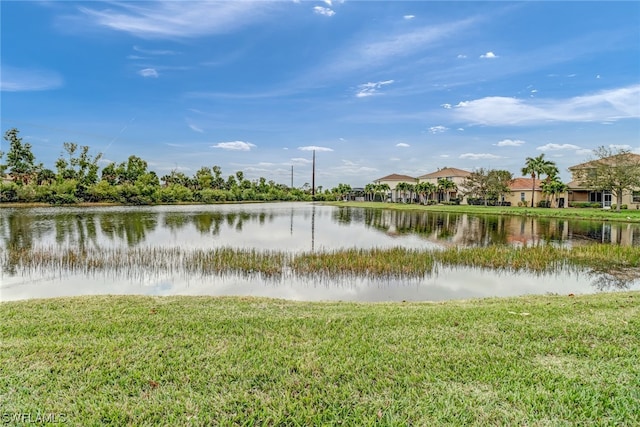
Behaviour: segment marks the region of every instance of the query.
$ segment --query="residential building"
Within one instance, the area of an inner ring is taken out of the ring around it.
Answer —
[[[605,159],[590,161],[573,166],[568,168],[572,175],[572,181],[567,184],[568,188],[568,204],[579,203],[597,203],[606,208],[611,206],[616,202],[615,197],[610,190],[602,190],[590,188],[580,181],[580,175],[591,170],[595,171],[594,165],[598,160],[606,163],[613,161],[611,157]],[[629,191],[624,192],[622,196],[622,204],[634,209],[640,209],[640,187]],[[629,153],[631,160],[640,164],[640,155]]]
[[[509,187],[512,193],[505,196],[503,202],[509,202],[511,206],[531,206],[532,194],[534,198],[534,207],[542,200],[546,200],[546,196],[542,192],[541,185],[543,181],[539,179],[535,179],[535,186],[534,188],[533,178],[519,177],[514,179],[510,182]],[[564,206],[564,199],[561,195],[557,202],[560,203],[560,199],[562,199],[562,206]]]
[[[384,177],[378,179],[374,181],[374,184],[385,184],[389,185],[390,191],[386,196],[385,200],[394,202],[398,201],[402,197],[396,189],[397,185],[403,182],[408,183],[414,185],[418,182],[417,178],[406,175],[398,174],[391,174]]]
[[[466,178],[471,175],[471,172],[456,168],[446,167],[433,172],[417,177],[418,182],[429,182],[437,186],[440,179],[451,181],[455,186],[443,191],[438,191],[437,196],[437,201],[440,202],[447,201],[456,198],[460,198],[462,204],[465,190],[464,187],[464,183]]]

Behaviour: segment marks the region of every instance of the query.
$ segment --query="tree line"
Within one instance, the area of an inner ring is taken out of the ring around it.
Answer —
[[[63,152],[55,163],[55,171],[37,162],[30,143],[24,142],[15,127],[5,132],[4,138],[9,144],[7,153],[0,152],[0,176],[4,178],[0,186],[0,202],[43,202],[57,205],[84,202],[108,202],[141,205],[164,203],[212,203],[230,201],[291,201],[334,200],[339,199],[349,192],[351,187],[345,184],[323,191],[320,185],[314,193],[306,182],[301,188],[293,188],[261,177],[255,180],[248,180],[240,170],[224,178],[220,166],[202,166],[192,177],[176,170],[159,177],[154,171],[149,170],[147,162],[138,156],[132,155],[122,163],[111,162],[101,169],[100,164],[102,153],[92,154],[90,147],[68,142],[63,143]]]

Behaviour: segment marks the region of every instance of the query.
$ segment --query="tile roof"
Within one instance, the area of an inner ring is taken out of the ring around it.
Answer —
[[[530,178],[518,177],[520,178],[514,178],[511,182],[509,186],[511,190],[532,190],[533,180],[534,179]],[[535,186],[535,190],[541,190],[541,180],[536,178]]]
[[[618,155],[614,155],[606,158],[589,161],[576,165],[572,166],[568,168],[569,170],[585,168],[592,167],[591,165],[596,162],[601,161],[606,164],[608,163],[612,163],[617,156]],[[640,163],[640,154],[628,153],[627,155],[631,159],[636,161]]]
[[[441,178],[452,177],[465,177],[470,176],[471,172],[464,170],[456,168],[443,168],[443,169],[417,177],[420,179]]]
[[[391,174],[384,177],[375,180],[375,182],[384,181],[416,181],[416,179],[417,178],[406,175],[398,174]]]

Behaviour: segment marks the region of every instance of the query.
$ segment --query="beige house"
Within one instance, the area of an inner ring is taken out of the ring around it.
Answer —
[[[514,179],[510,182],[509,187],[512,193],[504,197],[503,202],[509,202],[513,206],[520,206],[531,207],[532,193],[534,198],[534,206],[537,206],[538,202],[547,198],[542,192],[541,185],[542,181],[539,179],[535,179],[535,187],[533,187],[533,178],[519,177]]]
[[[439,191],[437,195],[437,201],[440,202],[458,197],[463,197],[465,190],[464,186],[465,178],[471,175],[471,172],[465,170],[454,168],[443,168],[431,173],[426,174],[418,177],[418,182],[429,182],[437,186],[440,179],[444,179],[453,182],[456,186],[446,191]],[[463,199],[460,203],[467,203]]]
[[[396,188],[399,183],[404,182],[414,185],[418,182],[417,178],[406,175],[398,174],[391,174],[384,177],[378,179],[374,181],[374,184],[385,184],[389,185],[390,191],[387,195],[386,200],[390,201],[395,202],[399,200],[399,195],[397,190],[396,192]]]
[[[611,207],[616,201],[611,191],[603,191],[586,187],[579,179],[579,174],[584,172],[585,168],[589,174],[589,170],[595,170],[594,163],[597,161],[591,161],[569,167],[569,170],[572,174],[572,181],[568,183],[568,203],[576,203],[599,203],[603,208]],[[627,206],[631,209],[640,209],[640,188],[622,194],[622,204]],[[640,165],[640,155],[630,153],[629,155],[633,161],[637,161]],[[606,163],[609,158],[606,158],[601,160]]]

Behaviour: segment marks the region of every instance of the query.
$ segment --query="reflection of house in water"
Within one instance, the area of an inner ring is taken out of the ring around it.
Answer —
[[[582,222],[559,219],[538,218],[517,216],[483,215],[386,210],[366,212],[364,220],[366,224],[381,231],[390,236],[414,234],[441,245],[484,246],[495,244],[525,245],[550,244],[570,244],[584,242],[614,243],[626,246],[640,245],[640,225],[636,224],[601,222]]]

